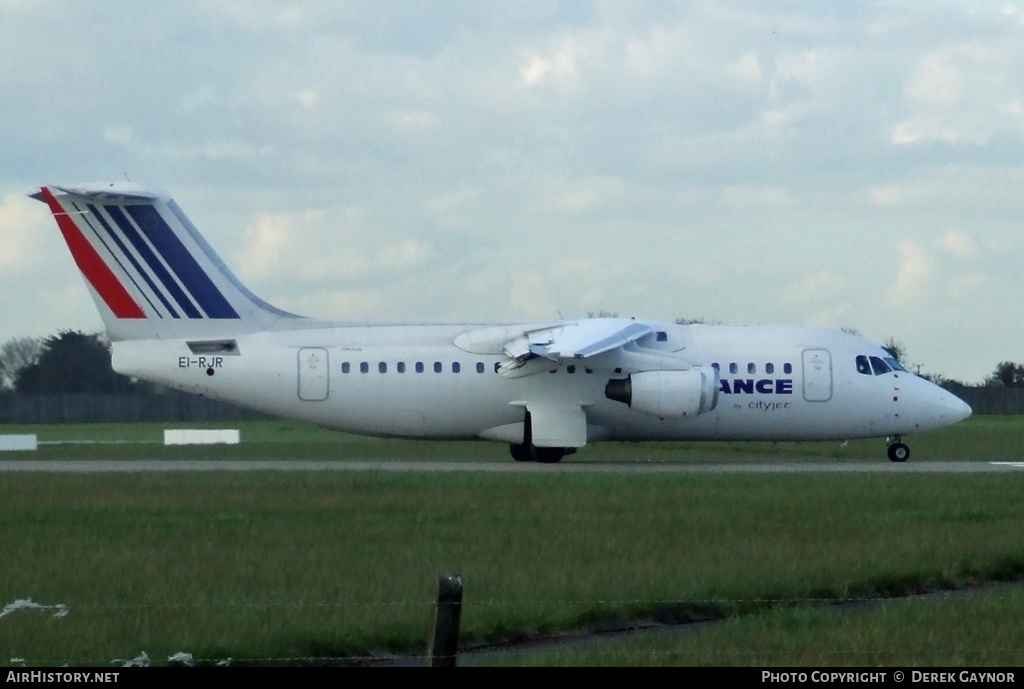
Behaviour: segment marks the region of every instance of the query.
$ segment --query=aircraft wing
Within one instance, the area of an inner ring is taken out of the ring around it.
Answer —
[[[505,344],[503,350],[510,360],[501,365],[499,371],[504,377],[513,378],[531,375],[551,368],[551,363],[559,364],[565,360],[578,360],[590,358],[636,341],[655,330],[651,326],[631,319],[600,318],[583,320],[529,331]]]

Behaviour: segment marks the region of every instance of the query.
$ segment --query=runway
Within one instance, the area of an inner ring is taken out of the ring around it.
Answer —
[[[1024,472],[1024,462],[960,461],[915,462],[897,463],[885,461],[871,462],[715,463],[566,462],[555,464],[521,463],[511,462],[391,461],[271,460],[55,460],[0,460],[0,473],[126,473],[191,472],[316,471],[416,473],[488,473],[577,474],[581,473],[670,474],[892,473],[896,474],[951,473],[969,474]]]

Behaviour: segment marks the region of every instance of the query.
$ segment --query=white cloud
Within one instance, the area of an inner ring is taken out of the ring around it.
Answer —
[[[847,283],[846,279],[836,274],[832,270],[822,269],[787,288],[785,293],[788,299],[803,301],[817,301],[833,299],[845,291]]]
[[[440,119],[436,113],[425,110],[396,110],[387,113],[384,118],[400,132],[418,134],[437,129],[440,123]]]
[[[954,277],[948,281],[947,293],[952,300],[959,302],[969,302],[978,299],[983,299],[992,288],[991,279],[983,273],[973,273],[966,275]]]
[[[911,239],[903,239],[898,243],[899,263],[896,270],[896,278],[890,289],[890,297],[897,304],[903,306],[910,306],[928,294],[928,287],[934,272],[935,264],[933,257],[917,242]]]
[[[727,63],[724,71],[728,76],[744,80],[758,80],[762,75],[762,68],[758,56],[751,52],[743,54],[737,61]]]
[[[4,197],[0,203],[0,282],[9,282],[33,274],[41,263],[42,246],[52,244],[41,240],[49,235],[60,236],[56,228],[43,210],[44,206],[22,194],[11,194]]]
[[[549,177],[535,182],[541,187],[537,194],[537,199],[534,210],[539,213],[555,212],[574,215],[587,213],[599,208],[605,207],[622,197],[625,190],[622,181],[617,179],[596,177],[573,179],[562,177]]]
[[[967,235],[956,231],[950,230],[942,237],[941,246],[947,253],[954,257],[964,259],[973,257],[977,255],[978,249],[977,245],[973,239]]]
[[[278,273],[282,268],[281,255],[289,245],[292,238],[297,236],[293,223],[292,217],[286,214],[260,214],[245,230],[242,245],[244,249],[235,255],[235,262],[238,267],[239,273],[244,279],[258,281]]]
[[[566,35],[552,41],[550,46],[545,50],[528,51],[521,57],[519,71],[519,87],[528,89],[543,87],[549,87],[559,92],[566,93],[578,88],[581,84],[585,71],[596,71],[603,66],[606,47],[600,37],[592,34]]]
[[[661,26],[657,26],[652,28],[644,39],[628,39],[625,49],[627,67],[632,72],[645,77],[651,77],[673,71],[677,66],[680,53],[685,46],[685,40],[682,34],[670,31]]]
[[[319,210],[279,214],[260,214],[246,227],[241,250],[234,255],[242,280],[256,283],[273,281],[299,281],[307,286],[318,282],[328,284],[408,271],[428,260],[431,254],[430,243],[417,240],[384,241],[365,232],[364,219],[359,210],[350,210],[335,218]]]
[[[904,183],[902,184],[892,184],[881,187],[876,187],[868,190],[868,200],[871,205],[889,208],[893,208],[913,204],[920,204],[934,195],[935,189],[928,184],[914,183]]]
[[[723,190],[721,196],[723,204],[730,207],[755,207],[759,206],[774,207],[791,205],[793,200],[785,189],[779,188],[739,187],[728,187]]]
[[[557,308],[551,301],[552,294],[541,274],[534,270],[521,270],[514,274],[508,301],[514,312],[521,317],[536,317],[545,313],[549,314]]]
[[[1024,109],[1020,105],[1020,80],[1022,76],[1017,65],[1021,62],[1022,52],[1019,39],[1011,43],[983,44],[979,42],[964,42],[922,56],[905,89],[912,113],[893,126],[890,137],[894,144],[903,145],[932,141],[940,141],[951,144],[984,145],[1000,132],[1009,132],[1019,136],[1024,134]]]
[[[103,129],[103,139],[111,143],[123,146],[127,146],[133,142],[134,138],[134,132],[132,126],[123,125],[119,126],[109,126]]]
[[[472,188],[463,188],[452,192],[429,199],[426,205],[427,210],[434,218],[437,223],[443,227],[450,229],[462,229],[469,225],[472,211],[471,205],[480,197],[480,190]]]
[[[407,270],[421,264],[427,260],[431,254],[431,248],[428,243],[412,240],[404,240],[399,242],[382,246],[378,252],[374,261],[375,269],[382,269],[390,271],[400,271]]]
[[[1024,292],[1019,220],[1024,212],[1024,168],[1017,151],[1024,143],[1024,51],[1021,4],[882,4],[836,10],[830,3],[750,5],[740,12],[726,3],[554,3],[525,0],[511,12],[486,3],[276,3],[241,0],[152,7],[118,2],[118,27],[99,40],[81,26],[96,26],[105,5],[67,2],[57,14],[46,4],[0,0],[0,40],[17,59],[0,72],[0,149],[3,153],[0,199],[44,182],[120,177],[123,170],[175,193],[214,243],[237,251],[239,272],[256,292],[295,312],[360,317],[544,317],[608,309],[637,315],[702,316],[710,320],[836,324],[897,335],[945,374],[979,380],[994,362],[978,361],[994,322],[1005,322],[1006,342],[1024,341],[1024,325],[999,320]],[[96,313],[45,206],[20,197],[16,206],[0,200],[0,274],[7,298],[0,338],[52,332]],[[952,333],[942,361],[926,353],[943,347],[927,328],[938,321]],[[25,204],[35,207],[39,233],[29,235],[17,215]],[[316,219],[300,209],[322,208]]]
[[[824,76],[825,70],[824,61],[820,52],[815,50],[794,53],[783,52],[776,58],[775,71],[771,91],[776,92],[781,82],[794,81],[808,87],[816,87]]]
[[[292,96],[305,110],[315,110],[320,103],[321,98],[319,93],[314,89],[304,89],[306,90],[297,91],[292,94]]]

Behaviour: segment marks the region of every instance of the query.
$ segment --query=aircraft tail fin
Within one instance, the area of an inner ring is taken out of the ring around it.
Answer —
[[[98,308],[111,341],[155,338],[222,337],[270,328],[281,318],[298,318],[257,298],[235,277],[169,195],[134,184],[118,183],[74,186],[45,186],[32,197],[47,203]]]

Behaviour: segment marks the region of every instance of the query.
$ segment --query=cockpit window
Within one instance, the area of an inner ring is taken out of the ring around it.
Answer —
[[[858,355],[855,360],[857,373],[867,375],[882,375],[894,371],[906,371],[896,359],[891,357],[880,357],[874,356]]]

